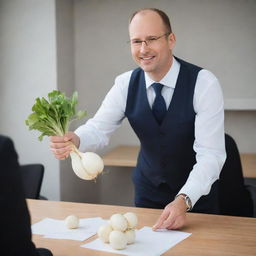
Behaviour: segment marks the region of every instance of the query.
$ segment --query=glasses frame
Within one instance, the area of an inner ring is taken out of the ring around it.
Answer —
[[[161,38],[165,36],[169,36],[171,33],[172,32],[168,32],[162,35],[157,37],[153,37],[145,40],[140,40],[134,39],[130,40],[126,43],[130,43],[131,45],[132,46],[137,47],[141,47],[143,42],[147,45],[145,46],[150,46],[150,44],[151,44],[158,41]],[[134,40],[135,41],[137,42],[134,42],[132,41]]]

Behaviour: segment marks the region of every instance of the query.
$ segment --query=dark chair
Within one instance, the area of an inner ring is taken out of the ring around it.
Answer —
[[[25,165],[21,165],[20,169],[21,169],[22,178],[24,187],[25,196],[26,198],[35,199],[40,199],[40,192],[44,174],[44,166],[41,164],[29,164]]]
[[[247,188],[244,183],[244,180],[241,163],[240,156],[236,143],[233,138],[229,135],[225,134],[225,139],[227,158],[220,175],[219,184],[219,193],[220,209],[220,213],[224,215],[242,216],[249,217],[253,217],[253,200],[249,190]]]

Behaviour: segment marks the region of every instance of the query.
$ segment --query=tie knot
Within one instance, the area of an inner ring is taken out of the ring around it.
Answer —
[[[164,85],[160,83],[153,83],[152,86],[153,87],[156,94],[156,95],[160,95],[161,93],[161,91]]]

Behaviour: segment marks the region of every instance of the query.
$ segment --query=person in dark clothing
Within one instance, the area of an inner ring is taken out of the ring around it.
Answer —
[[[6,256],[52,256],[52,253],[48,249],[42,248],[36,248],[32,240],[30,216],[24,194],[20,170],[20,166],[18,162],[18,156],[14,147],[12,140],[6,136],[0,135],[0,161],[1,165],[0,170],[0,208],[1,206],[0,215],[1,222],[0,237],[0,254]]]

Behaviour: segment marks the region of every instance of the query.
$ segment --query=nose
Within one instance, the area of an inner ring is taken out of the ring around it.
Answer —
[[[143,53],[144,53],[148,51],[148,49],[149,49],[147,44],[146,41],[144,41],[141,43],[140,52]]]

